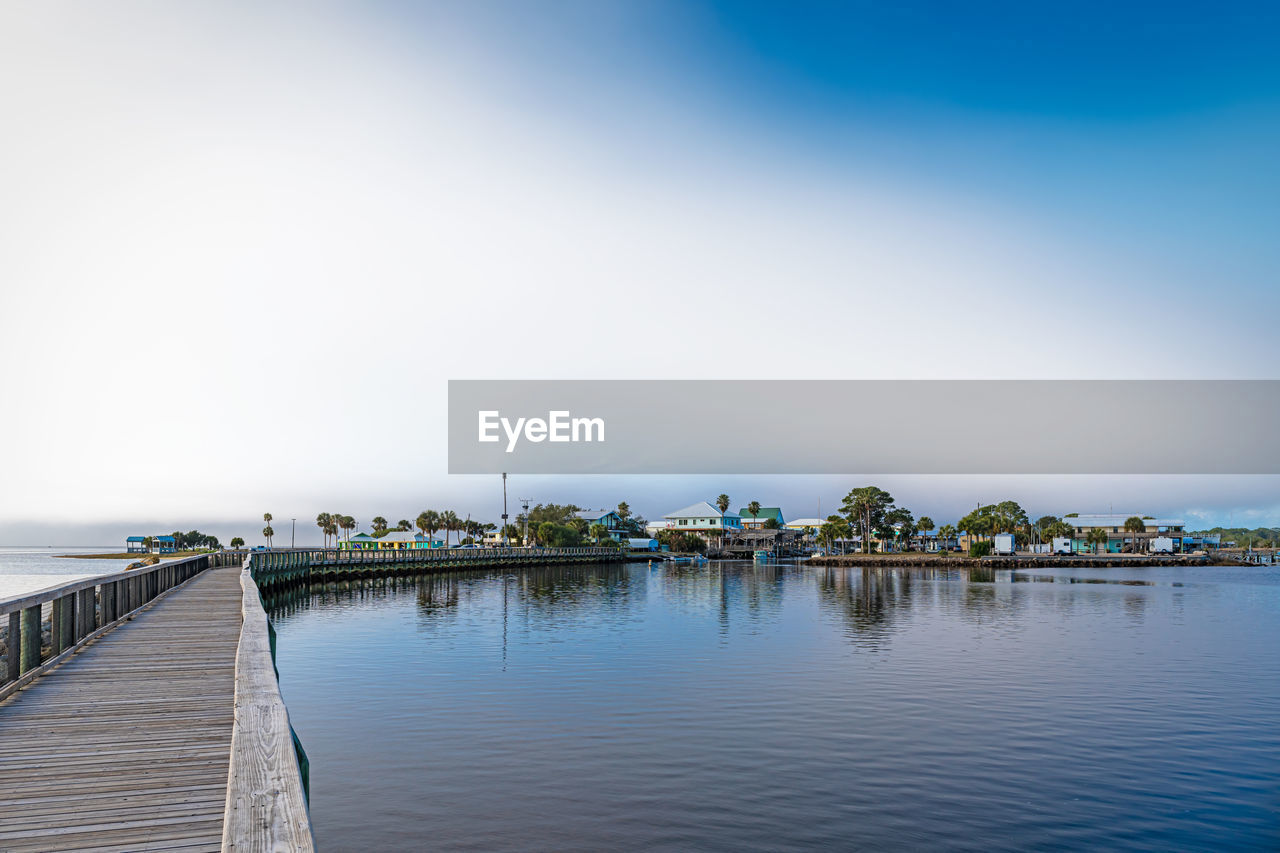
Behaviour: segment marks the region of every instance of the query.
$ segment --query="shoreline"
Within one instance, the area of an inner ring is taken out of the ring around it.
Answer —
[[[958,554],[942,558],[933,554],[850,554],[812,557],[804,562],[808,565],[823,567],[836,567],[893,568],[902,567],[1008,569],[1029,569],[1078,567],[1099,568],[1122,567],[1239,566],[1249,566],[1255,564],[1239,559],[1212,558],[1208,555],[1081,555],[1063,556],[1041,555],[995,555],[973,558]]]

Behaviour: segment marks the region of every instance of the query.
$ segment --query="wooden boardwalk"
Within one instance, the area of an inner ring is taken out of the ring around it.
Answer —
[[[242,623],[242,593],[239,568],[209,569],[94,641],[58,667],[0,703],[0,851],[74,851],[221,850],[234,717],[235,664]]]

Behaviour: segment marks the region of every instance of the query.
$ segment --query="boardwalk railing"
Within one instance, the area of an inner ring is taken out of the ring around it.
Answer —
[[[4,668],[0,678],[0,699],[4,698],[68,656],[86,642],[94,638],[169,590],[181,584],[213,565],[217,555],[199,555],[124,572],[62,584],[32,593],[0,600],[0,627],[6,626]]]
[[[235,676],[234,721],[222,845],[223,851],[310,851],[314,850],[303,780],[287,710],[280,692],[272,655],[267,617],[251,569],[259,554],[245,560],[242,575],[242,628],[236,655]]]
[[[261,587],[273,587],[294,581],[339,579],[345,576],[404,571],[408,573],[506,566],[510,567],[599,562],[627,559],[624,551],[607,547],[582,546],[566,548],[453,548],[384,550],[310,549],[282,549],[253,552],[253,576]]]

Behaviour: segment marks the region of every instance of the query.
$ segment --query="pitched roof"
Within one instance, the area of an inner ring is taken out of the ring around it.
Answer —
[[[721,516],[720,510],[706,501],[701,501],[663,516],[668,519],[683,518],[717,518]],[[727,518],[738,518],[735,513],[729,511],[722,514]]]
[[[380,541],[389,542],[408,542],[425,541],[425,537],[420,534],[407,531],[391,531],[384,536],[380,537]]]
[[[761,507],[758,513],[752,520],[767,520],[771,518],[782,520],[782,513],[780,507]],[[742,519],[752,518],[751,514],[744,506],[738,509],[738,514]]]
[[[616,513],[614,510],[583,510],[575,513],[575,517],[590,521],[594,521],[608,515]]]

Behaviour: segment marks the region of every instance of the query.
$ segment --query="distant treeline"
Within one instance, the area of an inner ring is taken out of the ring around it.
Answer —
[[[1274,528],[1260,527],[1252,529],[1240,527],[1214,527],[1207,530],[1192,531],[1193,535],[1220,534],[1222,543],[1233,541],[1241,545],[1249,543],[1256,547],[1270,547],[1275,543],[1280,542],[1280,528]]]

